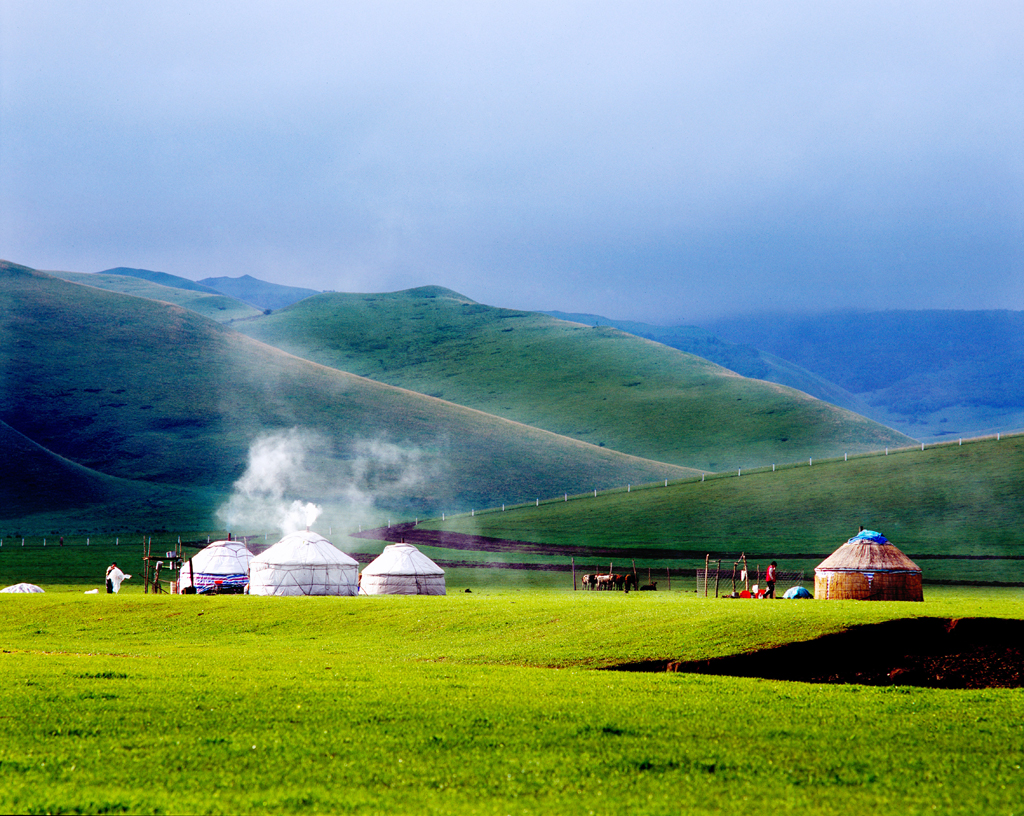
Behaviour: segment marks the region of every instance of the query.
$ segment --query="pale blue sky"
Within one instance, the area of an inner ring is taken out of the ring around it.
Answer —
[[[245,275],[317,289],[375,292],[438,283],[495,306],[588,312],[662,323],[767,309],[1024,308],[1024,9],[1020,2],[705,2],[692,3],[171,2],[166,4],[0,0],[0,257],[39,268],[90,272],[116,266],[141,267],[194,278]]]

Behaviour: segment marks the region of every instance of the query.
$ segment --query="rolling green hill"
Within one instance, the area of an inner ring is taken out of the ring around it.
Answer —
[[[880,531],[907,554],[1003,558],[1024,553],[1024,435],[912,448],[890,453],[808,463],[778,469],[716,475],[712,478],[576,498],[495,512],[477,512],[474,517],[457,517],[420,526],[485,536],[601,550],[661,549],[669,558],[671,550],[766,558],[830,553],[862,526]],[[1003,575],[989,569],[986,580],[1024,581],[1024,561],[998,563]]]
[[[372,295],[330,293],[312,297],[271,315],[240,324],[238,329],[257,339],[319,363],[440,398],[597,445],[647,458],[712,471],[858,452],[912,443],[907,437],[860,416],[780,385],[744,378],[706,360],[608,327],[588,327],[539,314],[485,306],[439,286]]]
[[[166,285],[137,277],[114,274],[98,273],[94,274],[54,271],[47,274],[72,282],[130,295],[179,305],[222,323],[257,316],[262,312],[255,307],[226,295]]]
[[[865,416],[871,416],[871,406],[861,398],[821,376],[793,363],[744,343],[731,343],[700,327],[687,325],[661,326],[631,321],[620,321],[593,314],[550,311],[544,313],[557,318],[592,326],[607,326],[660,343],[714,362],[745,377],[764,380],[797,389],[832,404]]]
[[[245,472],[253,444],[270,439],[284,456],[286,491],[277,483],[257,485],[269,496],[319,502],[338,508],[338,523],[355,520],[345,510],[384,507],[423,514],[656,479],[681,477],[693,471],[621,454],[309,362],[243,336],[186,308],[71,283],[6,261],[0,268],[0,420],[30,444],[17,444],[0,477],[18,497],[21,516],[53,507],[53,492],[40,489],[31,507],[33,492],[11,487],[28,467],[38,470],[42,451],[106,477],[193,491],[208,491],[222,499]],[[126,509],[105,503],[96,506],[96,518],[105,520]],[[218,500],[191,509],[205,525]],[[90,477],[80,491],[85,495],[103,480]]]

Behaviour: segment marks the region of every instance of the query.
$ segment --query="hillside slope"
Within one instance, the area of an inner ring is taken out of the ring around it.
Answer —
[[[689,325],[661,326],[631,321],[622,321],[592,314],[549,311],[543,313],[557,318],[592,326],[608,326],[706,359],[748,378],[764,380],[793,388],[830,403],[870,417],[871,407],[862,399],[844,388],[805,368],[748,344],[727,342],[706,329]]]
[[[436,529],[569,546],[659,549],[766,557],[813,553],[826,556],[863,526],[881,531],[906,553],[984,557],[1024,556],[1024,435],[906,449],[900,452],[826,461],[717,477],[628,492],[620,491],[563,502],[432,522],[426,526]],[[1012,572],[997,577],[1005,581],[1024,581],[1024,561],[1008,565]]]
[[[920,438],[941,438],[1024,428],[1024,311],[895,311],[812,315],[764,315],[719,321],[706,327],[725,340],[751,345],[804,367],[851,392],[868,406],[869,415]]]
[[[805,459],[910,444],[909,438],[862,417],[780,385],[744,378],[706,360],[606,327],[587,327],[539,314],[489,307],[437,286],[399,292],[369,295],[329,293],[310,298],[277,313],[240,324],[238,329],[257,339],[319,363],[434,396],[563,435],[646,458],[712,471]]]
[[[280,309],[306,298],[320,293],[315,290],[300,287],[286,286],[263,281],[248,275],[237,277],[214,277],[202,279],[199,283],[263,310],[271,310]]]
[[[260,309],[224,294],[158,283],[142,277],[102,273],[80,273],[60,271],[46,271],[51,275],[71,282],[131,295],[175,304],[189,309],[218,322],[227,323],[235,320],[253,317],[262,313]]]
[[[253,340],[181,307],[74,284],[4,261],[0,273],[0,420],[42,449],[104,476],[219,493],[222,500],[252,461],[253,449],[280,453],[277,482],[253,484],[269,496],[330,503],[343,508],[389,507],[412,514],[525,500],[535,497],[682,476],[692,471],[603,449],[299,359]],[[22,445],[0,476],[0,480],[19,480],[26,452]],[[48,494],[37,497],[40,510],[52,502]],[[215,507],[194,508],[208,517]]]

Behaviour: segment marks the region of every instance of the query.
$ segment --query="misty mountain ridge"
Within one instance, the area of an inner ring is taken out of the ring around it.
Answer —
[[[704,326],[658,326],[632,321],[620,321],[596,315],[553,312],[549,314],[589,325],[607,325],[701,356],[746,376],[784,384],[859,413],[918,439],[938,439],[1008,431],[1024,427],[1024,312],[921,310],[917,311],[852,312],[799,315],[753,315],[719,320]]]
[[[275,284],[260,280],[249,275],[234,278],[228,277],[209,277],[198,282],[217,291],[264,310],[276,310],[290,305],[310,296],[319,294],[318,290]]]
[[[702,326],[688,325],[664,326],[554,310],[541,313],[590,326],[608,326],[707,359],[741,375],[792,387],[832,404],[861,414],[917,439],[935,439],[1006,431],[1024,427],[1024,312],[1004,311],[904,310],[810,314],[762,314],[720,319]],[[173,288],[223,295],[263,311],[281,309],[320,293],[311,289],[271,283],[246,275],[237,278],[211,277],[199,281],[148,270],[120,267],[101,273],[130,276]],[[224,323],[249,315],[218,302],[182,302]],[[425,286],[405,291],[424,297],[456,297],[470,304],[471,300],[442,286]],[[71,273],[52,273],[76,280]]]

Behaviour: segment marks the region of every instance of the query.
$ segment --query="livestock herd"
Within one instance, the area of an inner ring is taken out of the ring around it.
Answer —
[[[628,592],[632,589],[642,591],[650,591],[658,589],[655,581],[640,587],[636,573],[616,574],[610,573],[608,574],[585,574],[582,578],[582,589],[587,590],[614,590]]]

